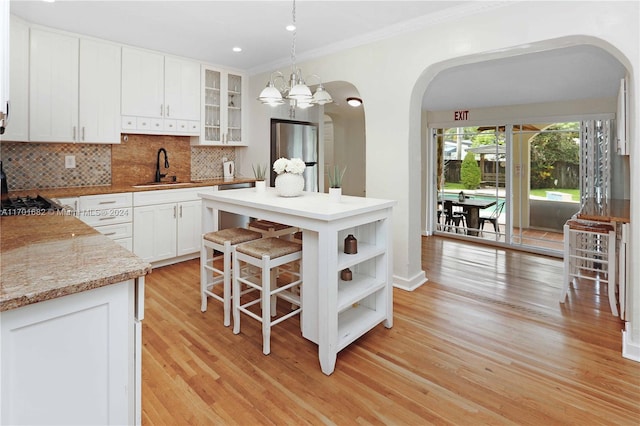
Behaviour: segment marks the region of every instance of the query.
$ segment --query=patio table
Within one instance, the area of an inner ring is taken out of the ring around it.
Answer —
[[[484,209],[492,206],[496,204],[497,200],[496,199],[466,198],[461,202],[457,196],[454,198],[445,197],[445,200],[451,201],[453,206],[457,206],[462,207],[465,213],[467,222],[468,231],[468,235],[477,236],[479,227],[479,213],[480,209]],[[439,203],[443,200],[439,199]]]

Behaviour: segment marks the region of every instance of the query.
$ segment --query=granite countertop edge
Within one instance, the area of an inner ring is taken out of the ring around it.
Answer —
[[[40,195],[48,198],[69,197],[92,195],[134,192],[140,192],[177,189],[192,188],[226,185],[255,182],[256,178],[241,177],[237,177],[231,180],[217,179],[195,180],[188,182],[181,182],[177,185],[168,183],[164,185],[150,185],[146,187],[136,187],[137,184],[126,184],[87,186],[48,188],[36,188],[20,190],[13,190],[9,192],[9,197],[32,196]]]
[[[147,274],[151,272],[151,265],[139,269],[84,282],[73,285],[25,294],[5,300],[0,300],[0,312],[7,311],[44,301],[50,300],[69,295],[110,285],[130,280]]]
[[[2,258],[2,268],[0,268],[0,312],[15,309],[20,307],[130,280],[150,273],[153,268],[150,264],[73,216],[55,215],[44,216],[17,216],[1,217],[0,254]]]

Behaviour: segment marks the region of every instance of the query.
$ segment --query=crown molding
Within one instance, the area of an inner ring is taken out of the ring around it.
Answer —
[[[428,26],[449,22],[453,20],[500,8],[523,0],[504,0],[500,1],[472,1],[467,4],[446,9],[411,19],[371,32],[346,40],[315,49],[296,55],[297,63],[317,58],[345,50],[365,45],[422,29]],[[254,75],[279,69],[290,67],[291,63],[290,57],[286,57],[249,69],[249,74]]]

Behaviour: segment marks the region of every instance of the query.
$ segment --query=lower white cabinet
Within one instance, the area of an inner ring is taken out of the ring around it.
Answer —
[[[135,317],[135,280],[119,283],[25,306],[0,313],[0,353],[1,367],[0,392],[2,396],[0,424],[135,424],[139,418],[136,405],[138,398],[139,364],[136,360],[141,350],[140,333],[135,330],[140,324]]]
[[[190,256],[195,258],[199,254],[202,229],[201,221],[201,201],[197,194],[206,191],[211,191],[214,187],[161,190],[134,193],[134,199],[133,216],[134,220],[133,241],[133,252],[147,262],[158,262],[162,261],[166,264],[182,260]]]
[[[185,255],[196,252],[199,252],[200,248],[202,233],[201,219],[202,213],[201,208],[202,204],[201,200],[179,203],[178,208],[177,234],[176,251],[177,256]]]
[[[125,193],[103,194],[97,195],[83,196],[79,197],[78,208],[76,213],[77,217],[103,234],[129,250],[132,250],[133,244],[133,224],[132,193],[129,192]]]

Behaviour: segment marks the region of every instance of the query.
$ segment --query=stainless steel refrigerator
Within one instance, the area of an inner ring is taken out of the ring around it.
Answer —
[[[319,188],[318,145],[318,127],[315,123],[287,120],[271,119],[271,166],[278,159],[282,157],[289,158],[300,158],[305,162],[306,166],[304,173],[305,184],[304,191],[318,192]],[[271,167],[271,186],[275,186],[275,179],[276,175]]]

